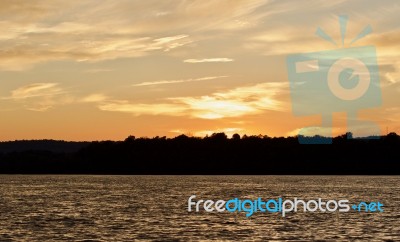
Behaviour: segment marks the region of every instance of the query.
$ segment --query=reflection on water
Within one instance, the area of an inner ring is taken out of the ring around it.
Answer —
[[[48,240],[83,241],[118,241],[147,240],[176,241],[199,240],[267,240],[274,241],[297,240],[307,241],[314,240],[331,241],[346,240],[375,241],[400,241],[400,177],[348,177],[268,176],[26,176],[4,175],[0,177],[0,241],[44,241]],[[385,211],[382,213],[360,213],[351,211],[347,213],[290,213],[283,219],[279,214],[257,213],[247,219],[243,213],[188,213],[187,208],[187,199],[192,193],[203,199],[255,198],[260,197],[267,199],[282,196],[288,198],[314,199],[320,197],[324,199],[347,199],[351,201],[382,201]]]

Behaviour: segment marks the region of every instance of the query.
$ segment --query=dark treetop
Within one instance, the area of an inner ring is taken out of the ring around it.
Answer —
[[[130,136],[123,141],[70,142],[47,140],[0,142],[0,173],[19,174],[273,174],[320,175],[324,174],[373,175],[400,175],[400,138],[396,133],[391,133],[378,139],[366,139],[360,138],[348,139],[349,133],[333,138],[332,145],[301,145],[296,137],[291,137],[245,136],[241,137],[236,134],[230,139],[223,133],[215,133],[209,137],[201,138],[182,135],[172,138],[161,137],[147,138],[137,138]]]

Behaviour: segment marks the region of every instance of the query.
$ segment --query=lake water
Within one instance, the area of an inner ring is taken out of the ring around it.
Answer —
[[[250,240],[275,241],[308,241],[312,240],[327,241],[400,241],[400,177],[324,176],[83,176],[31,176],[1,175],[0,180],[0,241],[124,241],[143,240],[168,241],[213,240],[242,241]],[[384,213],[362,213],[352,210],[345,213],[302,212],[290,213],[284,218],[279,213],[257,213],[247,219],[244,213],[187,212],[187,200],[192,195],[196,195],[198,199],[210,199],[253,198],[262,197],[266,199],[281,197],[288,198],[317,199],[347,199],[351,201],[381,201],[384,205]]]

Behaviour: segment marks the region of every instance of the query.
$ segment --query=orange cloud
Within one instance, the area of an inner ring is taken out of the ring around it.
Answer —
[[[189,63],[199,63],[216,62],[230,62],[234,61],[233,59],[229,58],[206,58],[202,59],[187,59],[182,62]]]
[[[133,103],[126,101],[109,101],[98,105],[99,109],[105,111],[111,111],[131,113],[136,116],[143,115],[157,115],[180,116],[189,116],[194,118],[209,119],[218,119],[232,117],[238,117],[246,115],[258,114],[268,110],[274,110],[276,111],[285,109],[283,103],[276,98],[277,94],[280,93],[286,89],[286,83],[263,83],[250,86],[244,86],[220,92],[213,93],[209,95],[194,97],[179,97],[166,99],[164,103],[155,103],[149,104],[137,103]]]
[[[211,76],[209,77],[205,77],[190,79],[172,80],[163,80],[151,82],[144,82],[137,84],[131,85],[134,86],[151,86],[156,85],[171,84],[184,83],[191,82],[195,82],[209,80],[217,79],[222,78],[229,77],[227,76]]]

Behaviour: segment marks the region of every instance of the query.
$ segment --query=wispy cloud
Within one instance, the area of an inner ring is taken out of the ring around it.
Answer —
[[[57,87],[58,83],[35,83],[20,87],[16,89],[11,92],[11,99],[23,99],[35,97],[52,96],[58,94],[59,94],[63,91],[61,89]]]
[[[191,97],[171,98],[171,99],[187,105],[190,107],[191,112],[191,116],[204,119],[216,119],[230,117],[237,117],[245,115],[256,114],[260,113],[266,110],[282,110],[282,103],[275,98],[277,94],[283,90],[287,85],[284,83],[262,83],[257,85],[239,87],[229,90],[223,92],[219,92],[208,95],[197,97]]]
[[[211,77],[193,78],[188,79],[172,80],[163,80],[151,82],[144,82],[137,84],[131,85],[136,87],[141,86],[150,86],[154,85],[173,84],[180,83],[195,82],[209,80],[217,79],[222,78],[229,77],[227,76],[209,76]]]
[[[67,94],[59,85],[58,83],[34,83],[23,86],[11,91],[11,95],[7,97],[1,99],[11,101],[18,103],[23,107],[28,110],[35,111],[45,111],[51,108],[55,105],[59,104],[63,104],[72,102],[72,99]]]
[[[19,87],[11,91],[11,95],[0,98],[13,103],[14,107],[20,105],[22,108],[33,111],[45,111],[50,109],[56,106],[71,104],[93,103],[98,104],[109,100],[108,96],[102,93],[94,93],[81,97],[76,93],[74,94],[64,88],[60,87],[60,83],[34,83]]]
[[[230,62],[234,61],[234,59],[228,58],[206,58],[202,59],[187,59],[182,62],[189,63],[198,63],[215,62]]]
[[[154,44],[150,45],[149,48],[150,50],[155,49],[162,49],[165,51],[169,51],[178,47],[179,47],[183,46],[192,42],[190,39],[187,38],[190,36],[186,35],[178,35],[174,36],[170,36],[156,39],[154,39]]]
[[[99,93],[97,94],[92,94],[85,97],[81,99],[81,102],[94,103],[96,103],[104,101],[108,99],[108,97],[103,94]]]
[[[107,111],[121,112],[130,113],[136,116],[145,115],[160,115],[177,116],[181,116],[189,110],[186,106],[179,104],[170,104],[166,103],[154,104],[142,104],[130,103],[127,101],[109,101],[109,102],[102,104],[98,106],[100,110]]]
[[[332,9],[339,11],[345,10],[357,18],[352,19],[352,28],[347,28],[351,37],[362,27],[353,25],[370,23],[381,28],[377,38],[371,37],[373,41],[382,42],[377,44],[382,47],[388,46],[384,50],[380,49],[381,55],[396,55],[398,47],[398,26],[397,22],[399,7],[396,1],[369,2],[363,6],[357,2],[345,1],[335,1],[334,3],[318,2],[311,8],[298,1],[294,3],[286,1],[248,0],[228,1],[230,0],[210,1],[195,0],[191,1],[178,0],[173,4],[162,4],[158,1],[122,1],[112,2],[101,0],[97,1],[67,2],[59,0],[44,0],[39,2],[33,1],[24,2],[4,1],[0,2],[0,12],[5,18],[0,23],[1,34],[0,39],[1,52],[0,61],[0,70],[23,70],[38,63],[63,60],[76,61],[99,61],[123,58],[132,58],[155,54],[178,55],[174,50],[193,43],[189,52],[179,52],[179,57],[197,55],[201,53],[212,53],[219,57],[231,52],[234,58],[252,50],[258,54],[272,55],[311,51],[326,49],[313,34],[317,26],[334,26],[335,33],[334,38],[340,37],[336,18],[332,16]],[[233,58],[220,58],[186,59],[185,63],[222,62],[233,61]],[[202,45],[205,39],[216,39],[215,43]],[[362,11],[363,15],[354,14],[358,11]],[[325,24],[323,19],[329,19],[329,23]],[[246,28],[246,34],[240,31]]]
[[[95,68],[93,69],[89,69],[84,72],[89,73],[96,73],[109,72],[113,71],[113,69],[103,68]]]
[[[206,2],[201,0],[187,1],[179,0],[171,4],[162,4],[158,1],[150,1],[112,2],[101,0],[97,2],[86,1],[80,2],[74,1],[66,3],[60,0],[45,0],[38,2],[0,2],[0,13],[5,17],[4,21],[0,21],[0,28],[2,32],[0,43],[2,54],[0,58],[0,69],[19,71],[32,67],[38,63],[63,60],[74,61],[99,61],[123,58],[135,58],[162,52],[166,55],[176,49],[197,41],[203,38],[201,32],[215,30],[238,30],[248,28],[254,25],[259,19],[248,15],[267,2],[264,0],[239,0],[234,2],[226,0]]]
[[[136,116],[143,115],[157,115],[180,116],[187,116],[195,118],[208,119],[218,119],[232,117],[238,117],[246,115],[258,114],[268,110],[283,110],[284,107],[281,101],[277,100],[277,94],[286,89],[286,83],[262,83],[249,86],[239,87],[232,89],[203,96],[195,97],[178,97],[165,99],[163,103],[154,103],[148,104],[138,103],[134,103],[126,101],[109,101],[98,105],[99,109],[106,111],[113,111],[130,113]]]
[[[24,70],[31,67],[37,63],[59,60],[69,60],[81,62],[92,62],[116,59],[121,58],[133,58],[145,56],[155,52],[168,52],[179,47],[186,45],[192,42],[188,35],[165,36],[160,38],[152,37],[137,37],[121,35],[113,33],[105,34],[109,37],[96,38],[88,34],[88,39],[74,39],[70,36],[77,36],[72,34],[63,40],[59,39],[64,33],[54,33],[50,32],[40,34],[46,41],[32,37],[20,36],[15,38],[26,39],[30,39],[30,41],[24,41],[24,44],[18,44],[7,40],[6,44],[0,42],[2,46],[2,54],[0,57],[0,69],[18,71]],[[89,73],[93,73],[105,71],[104,69],[86,71]],[[26,35],[35,36],[37,35],[30,33]]]

